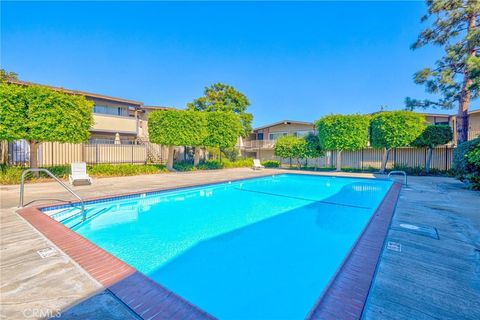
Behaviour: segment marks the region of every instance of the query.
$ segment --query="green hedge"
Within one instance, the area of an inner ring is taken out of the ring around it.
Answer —
[[[476,148],[480,146],[480,137],[469,141],[464,142],[458,145],[454,152],[453,159],[453,166],[458,176],[462,176],[468,174],[475,173],[478,169],[471,163],[470,163],[466,157],[467,154],[472,151]]]
[[[87,171],[90,176],[95,177],[132,176],[130,175],[153,174],[167,172],[165,166],[152,164],[145,165],[123,164],[119,164],[115,165],[111,164],[99,164],[97,165],[91,165],[87,166]],[[25,167],[9,166],[2,165],[0,169],[0,184],[16,184],[20,183],[21,175]],[[56,176],[62,179],[66,179],[70,173],[70,168],[69,164],[64,166],[57,166],[45,167]],[[27,180],[32,181],[36,180],[41,181],[48,177],[44,173],[40,173],[40,177],[38,179],[34,179],[31,175],[27,175]]]
[[[261,163],[264,167],[269,168],[276,168],[280,167],[280,163],[279,161],[271,160],[265,160],[267,161],[262,161]]]
[[[253,158],[247,158],[245,159],[241,159],[234,161],[227,159],[222,159],[222,161],[218,160],[207,160],[200,163],[198,167],[194,167],[192,162],[178,162],[173,165],[175,170],[184,172],[184,171],[207,170],[214,170],[226,168],[252,167],[253,163]]]

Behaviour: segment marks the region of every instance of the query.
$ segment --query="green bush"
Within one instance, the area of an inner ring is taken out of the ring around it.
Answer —
[[[271,160],[265,160],[267,161],[262,161],[261,163],[264,167],[269,168],[276,168],[280,167],[280,163],[279,161]]]
[[[479,144],[472,150],[467,153],[465,157],[467,158],[468,163],[477,168],[478,169],[480,169],[480,144]]]
[[[203,170],[212,170],[221,169],[223,168],[223,164],[221,161],[217,160],[208,160],[203,162],[202,162],[198,165],[198,169]]]
[[[173,168],[177,171],[183,172],[190,171],[194,171],[198,169],[193,165],[194,164],[190,161],[181,161],[183,162],[178,162],[174,163]]]
[[[222,150],[223,155],[229,160],[234,162],[238,160],[238,157],[239,151],[237,148],[233,147],[229,147]]]
[[[122,164],[113,165],[111,164],[98,164],[96,165],[88,166],[87,171],[91,176],[98,177],[126,176],[146,174],[154,174],[158,173],[167,172],[165,166],[161,165],[150,164],[146,165]]]
[[[1,165],[0,170],[1,168],[0,175],[0,184],[4,185],[5,184],[16,184],[20,183],[20,182],[22,171],[27,168],[21,167],[15,167],[3,165]]]
[[[223,159],[223,168],[233,168],[248,167],[252,167],[253,165],[253,159],[251,158],[246,158],[244,159],[238,159],[235,161],[231,161],[228,159]]]
[[[167,172],[165,166],[152,164],[146,165],[124,164],[99,164],[95,165],[87,165],[87,173],[92,177],[103,177],[126,176],[146,174],[153,174]],[[0,172],[0,184],[16,184],[20,183],[22,171],[28,168],[25,167],[17,166],[8,166],[2,165]],[[45,167],[60,179],[67,179],[70,172],[70,165],[66,165],[62,166],[57,166]],[[40,173],[39,178],[35,178],[30,174],[27,175],[26,180],[34,182],[37,181],[44,181],[50,179],[45,173]]]
[[[457,175],[462,176],[468,174],[477,172],[478,170],[475,165],[469,162],[466,156],[469,152],[473,151],[475,148],[480,147],[480,137],[469,141],[464,142],[458,145],[454,152],[453,161],[453,166],[455,170]]]
[[[474,174],[469,174],[465,177],[467,178],[470,184],[470,188],[474,190],[479,190],[480,192],[480,174],[476,174],[472,173]]]

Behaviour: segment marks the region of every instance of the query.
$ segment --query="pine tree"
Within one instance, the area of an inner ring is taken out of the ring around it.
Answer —
[[[479,77],[477,56],[480,43],[480,34],[477,21],[480,10],[480,0],[427,0],[428,12],[420,21],[432,21],[432,26],[425,29],[419,36],[416,42],[412,45],[412,49],[417,49],[429,44],[443,47],[445,54],[435,62],[435,68],[426,68],[415,73],[414,82],[425,85],[427,93],[438,94],[442,97],[436,101],[406,98],[407,109],[412,109],[418,107],[437,107],[448,109],[458,106],[456,129],[458,136],[458,143],[468,140],[468,108],[471,101],[478,98],[479,94],[477,82]]]

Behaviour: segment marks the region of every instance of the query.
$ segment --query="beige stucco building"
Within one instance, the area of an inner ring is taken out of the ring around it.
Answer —
[[[315,133],[315,125],[311,122],[307,122],[291,120],[284,120],[256,128],[255,128],[248,138],[242,141],[242,151],[243,155],[250,157],[258,158],[263,160],[276,159],[274,156],[273,149],[275,142],[279,137],[288,135],[293,136],[302,137],[307,135],[310,133]]]
[[[90,130],[91,134],[89,142],[93,144],[131,144],[143,141],[148,141],[148,113],[155,110],[169,109],[168,107],[160,106],[145,106],[143,102],[114,97],[88,92],[68,89],[50,86],[45,86],[57,90],[61,90],[68,93],[82,95],[87,99],[94,103],[93,112],[93,117],[94,123]],[[34,83],[22,81],[10,81],[13,83],[21,85],[40,85]]]
[[[316,129],[314,123],[301,121],[289,120],[284,120],[256,128],[255,128],[250,136],[239,143],[242,150],[242,155],[257,158],[264,160],[278,160],[274,155],[273,150],[276,140],[280,137],[285,135],[300,136],[304,136],[311,132],[314,133]],[[456,141],[456,133],[455,129],[456,123],[456,117],[453,115],[444,114],[424,113],[426,122],[430,124],[443,125],[449,125],[453,128],[454,136],[453,141]],[[474,110],[469,112],[469,139],[472,139],[480,135],[480,110]]]

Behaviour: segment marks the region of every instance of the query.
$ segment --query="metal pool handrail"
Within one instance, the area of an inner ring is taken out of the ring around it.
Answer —
[[[52,178],[57,182],[66,190],[80,201],[81,205],[81,209],[83,214],[83,220],[85,220],[85,207],[83,199],[59,179],[48,170],[43,168],[29,168],[31,169],[27,169],[22,172],[20,190],[20,196],[19,207],[24,207],[24,183],[25,177],[28,172],[43,172],[45,173]],[[43,200],[47,200],[45,199],[37,199],[28,203],[27,205],[35,201]]]
[[[407,175],[405,171],[397,170],[395,171],[393,171],[389,172],[388,177],[389,179],[392,174],[402,174],[404,177],[404,183],[406,187],[407,185]]]

